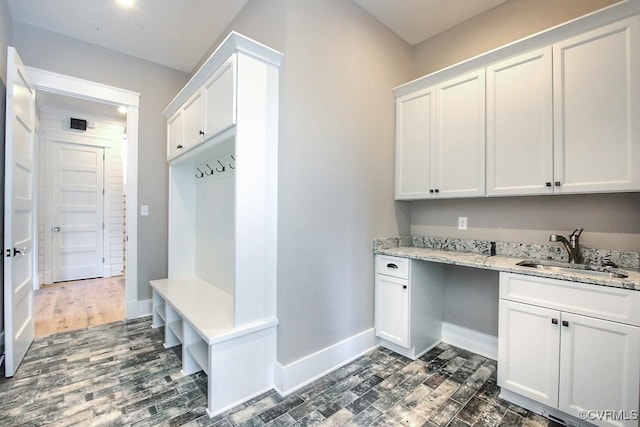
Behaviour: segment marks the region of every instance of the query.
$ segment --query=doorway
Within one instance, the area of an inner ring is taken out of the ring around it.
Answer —
[[[33,83],[38,93],[44,93],[62,95],[71,99],[112,106],[123,106],[126,110],[126,165],[123,166],[125,171],[126,183],[124,183],[127,205],[135,207],[137,203],[138,143],[139,93],[134,92],[47,71],[34,68],[27,67]],[[125,296],[126,318],[131,319],[136,318],[145,313],[146,305],[138,302],[137,269],[137,209],[131,208],[126,210],[126,229],[125,244],[126,258],[124,262],[125,280]]]

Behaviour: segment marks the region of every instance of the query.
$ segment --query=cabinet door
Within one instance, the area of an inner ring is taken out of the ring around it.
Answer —
[[[509,195],[544,194],[553,192],[553,149],[552,50],[550,46],[487,67],[487,195]]]
[[[460,197],[481,196],[485,194],[485,70],[482,69],[451,80],[437,86],[437,108],[436,112],[437,122],[437,133],[434,154],[432,159],[433,185],[438,197]]]
[[[562,313],[562,322],[559,409],[576,417],[582,410],[591,411],[611,410],[630,418],[633,412],[638,413],[640,397],[640,328],[613,322],[572,314]],[[638,420],[624,419],[588,420],[593,423],[604,426],[637,426]]]
[[[396,200],[402,200],[421,199],[429,197],[430,179],[431,145],[435,135],[435,129],[433,121],[434,116],[435,98],[432,87],[400,98],[396,102],[396,159],[395,186]]]
[[[497,378],[499,386],[552,407],[557,407],[558,399],[559,356],[560,336],[560,312],[540,307],[501,299],[499,303],[499,345]]]
[[[228,128],[236,123],[236,56],[232,55],[223,65],[203,86],[204,100],[204,140]]]
[[[400,279],[380,274],[376,274],[375,285],[375,327],[377,336],[391,342],[405,347],[409,347],[409,303],[408,280],[404,279]]]
[[[640,119],[640,78],[640,17],[637,16],[584,34],[554,45],[554,120],[555,124],[554,181],[558,192],[597,192],[635,190],[640,189]]]
[[[202,97],[202,92],[198,91],[187,101],[182,109],[182,113],[184,117],[184,145],[189,146],[201,142],[203,133],[202,120],[202,104],[203,106]]]
[[[167,156],[169,157],[176,152],[183,148],[184,144],[183,137],[183,129],[184,131],[182,110],[179,110],[168,120],[167,125]]]

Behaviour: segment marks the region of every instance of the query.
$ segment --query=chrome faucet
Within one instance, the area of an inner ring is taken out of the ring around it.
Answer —
[[[579,249],[579,237],[583,230],[583,228],[581,228],[573,231],[569,237],[569,241],[563,236],[554,234],[550,234],[549,241],[554,242],[561,242],[564,246],[568,253],[570,263],[580,263],[581,259]]]

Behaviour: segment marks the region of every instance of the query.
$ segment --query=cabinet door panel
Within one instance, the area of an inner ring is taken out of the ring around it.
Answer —
[[[199,91],[191,97],[185,104],[183,108],[184,124],[184,145],[187,146],[195,144],[202,140],[202,130],[203,132],[202,123],[202,92]]]
[[[183,135],[184,128],[183,127],[183,116],[181,110],[176,113],[168,120],[167,125],[168,144],[167,145],[167,156],[169,157],[173,154],[179,150],[184,146]]]
[[[439,197],[458,197],[481,196],[485,194],[485,70],[483,69],[449,81],[437,86],[437,134],[432,169],[435,174],[432,178]]]
[[[554,45],[554,119],[555,123],[554,180],[560,184],[554,191],[565,192],[595,192],[632,190],[640,188],[640,146],[636,143],[640,135],[640,82],[637,77],[640,73],[640,17],[635,17],[584,34]]]
[[[574,314],[562,313],[563,325],[561,339],[561,355],[559,409],[577,417],[582,410],[600,411],[604,410],[621,411],[630,417],[634,410],[637,415],[640,392],[640,328]],[[598,425],[607,426],[637,426],[637,420],[612,420],[588,420]]]
[[[553,182],[553,178],[552,75],[552,51],[550,46],[506,61],[491,65],[487,69],[487,195],[498,195],[544,194],[553,192],[553,187],[545,185]]]
[[[435,104],[435,98],[431,88],[397,100],[396,105],[396,200],[429,198],[430,180],[431,147],[434,136],[433,109]]]
[[[556,407],[558,400],[559,353],[560,337],[560,312],[535,306],[500,299],[499,306],[499,342],[498,385],[519,394],[552,407]],[[558,320],[554,325],[553,319]]]
[[[380,274],[376,274],[375,285],[375,327],[377,336],[386,340],[405,347],[409,347],[409,304],[408,281],[404,279],[400,279]]]
[[[234,55],[205,83],[203,87],[205,107],[204,124],[205,139],[206,139],[222,131],[236,123],[236,77],[235,68],[236,60]]]

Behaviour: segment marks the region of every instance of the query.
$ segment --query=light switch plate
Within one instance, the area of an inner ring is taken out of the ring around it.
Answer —
[[[148,216],[149,214],[149,206],[147,205],[141,205],[140,210],[140,215],[143,216]]]

